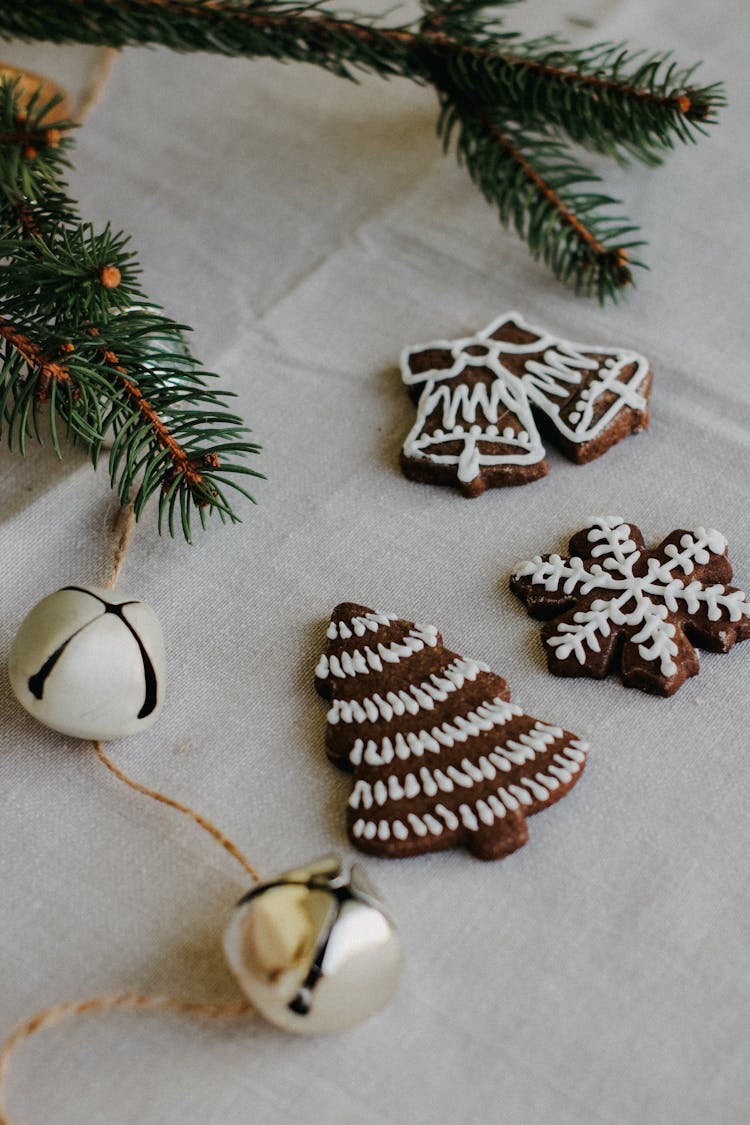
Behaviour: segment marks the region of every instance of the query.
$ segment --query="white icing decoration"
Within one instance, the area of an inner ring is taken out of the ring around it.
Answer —
[[[483,799],[479,799],[476,803],[475,807],[480,820],[486,825],[491,825],[494,821],[494,816],[488,804]]]
[[[500,788],[497,793],[509,811],[513,812],[518,810],[520,806],[518,800],[514,797],[504,788]]]
[[[488,666],[481,662],[458,657],[451,662],[440,676],[432,674],[429,680],[400,690],[398,695],[392,692],[387,692],[384,700],[377,694],[359,701],[335,700],[327,715],[329,722],[335,724],[339,722],[356,723],[375,721],[380,717],[388,721],[395,715],[400,716],[416,705],[415,714],[419,709],[432,710],[433,702],[444,702],[450,694],[462,688],[465,682],[475,680],[480,672],[489,672]],[[327,676],[328,662],[324,666],[321,661],[316,670],[316,676],[323,678]]]
[[[479,476],[482,466],[505,465],[533,465],[544,459],[545,452],[532,417],[527,395],[520,381],[515,376],[490,362],[490,356],[475,357],[465,356],[461,366],[491,366],[496,379],[489,387],[481,382],[470,388],[465,383],[451,389],[441,381],[449,377],[447,372],[430,373],[418,403],[416,420],[403,445],[404,454],[409,458],[428,461],[440,465],[456,465],[458,481],[468,484]],[[472,421],[480,408],[495,431],[467,432],[455,421],[458,413]],[[423,432],[426,419],[442,404],[444,429],[431,435]],[[498,434],[496,423],[509,412],[519,419],[519,429],[505,428],[502,435]],[[463,441],[461,454],[435,452],[433,447],[450,441]],[[495,444],[502,452],[494,454],[479,451],[478,441]]]
[[[440,792],[454,792],[456,788],[469,790],[488,780],[494,780],[498,770],[483,756],[476,764],[465,758],[457,765],[451,763],[443,769],[420,766],[418,773],[410,772],[401,780],[392,773],[385,782],[380,778],[372,785],[361,778],[355,782],[349,800],[350,807],[369,809],[375,805],[382,807],[390,801],[413,800],[423,796],[434,797]],[[550,791],[556,790],[562,782],[566,784],[579,769],[587,754],[571,742],[570,746],[554,755],[554,760],[545,767],[552,776],[537,772],[534,779],[527,777],[520,782],[528,787],[538,800],[547,800]],[[490,756],[505,771],[533,760],[537,754],[545,754],[551,744],[564,735],[535,730],[521,733],[517,741],[511,739],[503,746],[497,746]],[[523,803],[530,804],[529,795],[513,784],[510,788]],[[372,764],[382,764],[378,758]],[[507,791],[500,787],[499,795]],[[536,723],[537,729],[544,724]]]
[[[380,672],[383,668],[383,663],[396,664],[428,646],[433,647],[437,644],[437,631],[433,626],[414,625],[400,641],[393,641],[388,644],[378,643],[376,655],[368,645],[363,650],[343,651],[340,656],[322,654],[315,671],[316,678],[325,679],[331,675],[340,679],[372,671]],[[387,623],[396,619],[383,615],[377,615],[381,623]],[[411,707],[411,703],[405,702],[404,706]],[[354,620],[365,621],[364,617]]]
[[[463,788],[473,788],[473,782],[470,776],[463,772],[456,766],[452,764],[446,767],[448,778]]]
[[[404,792],[407,799],[413,798],[419,796],[422,791],[421,787],[414,774],[410,773],[404,778]]]
[[[580,740],[571,740],[571,742],[564,752],[568,758],[572,759],[574,763],[582,763],[586,760],[586,756],[589,748],[588,745]]]
[[[474,832],[478,831],[479,827],[478,821],[469,806],[465,804],[461,804],[458,808],[458,813],[464,827]]]
[[[422,757],[426,751],[435,754],[440,752],[441,747],[450,748],[482,733],[504,724],[523,713],[519,707],[498,697],[478,706],[465,717],[454,717],[453,722],[444,721],[440,727],[435,726],[429,731],[408,732],[406,736],[398,731],[392,738],[385,736],[380,745],[371,739],[366,742],[359,737],[355,741],[349,755],[351,764],[356,767],[364,760],[368,765],[379,766],[389,764],[395,756],[403,760],[413,756]],[[532,745],[541,750],[545,744],[543,735],[534,736],[530,734],[529,739],[537,739]],[[525,747],[520,748],[526,754],[534,754]]]
[[[349,799],[353,840],[411,842],[414,850],[423,850],[440,837],[483,832],[512,813],[533,812],[559,790],[573,785],[585,762],[587,746],[557,726],[530,718],[517,706],[491,694],[462,714],[455,714],[460,695],[451,708],[442,706],[465,686],[491,670],[485,664],[451,654],[447,664],[440,648],[434,657],[439,669],[426,675],[424,680],[386,691],[382,677],[373,684],[381,689],[359,700],[335,700],[329,714],[331,725],[385,722],[388,733],[368,739],[366,729],[339,730],[337,738],[350,742],[349,761],[356,772]],[[414,626],[399,645],[408,640],[437,645],[437,631],[428,626]],[[337,658],[343,681],[336,690],[345,691],[359,649]],[[330,657],[324,670],[335,676],[337,670]],[[682,567],[687,561],[683,550],[677,552]],[[404,716],[409,720],[400,731],[398,718]],[[412,716],[421,716],[425,723],[412,723]],[[481,751],[471,744],[482,737]],[[497,677],[488,684],[497,691]],[[502,733],[507,723],[513,729]]]
[[[555,755],[555,763],[549,763],[547,767],[550,772],[564,784],[567,784],[573,776],[570,770],[561,765],[559,755]]]
[[[517,784],[510,784],[508,788],[522,805],[530,806],[533,802],[531,796]]]
[[[378,613],[371,611],[363,615],[354,617],[348,622],[331,620],[328,626],[326,634],[328,639],[333,640],[337,638],[348,639],[353,635],[360,637],[364,636],[367,631],[376,632],[381,627],[386,626],[398,619],[395,615]]]
[[[547,799],[549,795],[548,790],[533,779],[528,777],[524,777],[521,783],[528,788],[536,800],[543,801]]]
[[[459,826],[459,820],[452,811],[448,809],[442,804],[437,804],[435,810],[444,820],[448,829],[454,832]]]
[[[677,673],[677,666],[673,658],[679,654],[676,626],[668,620],[669,613],[685,612],[689,615],[705,614],[709,621],[719,621],[725,613],[730,623],[750,614],[746,594],[740,590],[728,590],[721,584],[705,586],[698,581],[685,581],[697,565],[705,565],[713,554],[724,554],[727,542],[719,532],[701,527],[683,535],[679,545],[669,544],[665,550],[666,561],[648,557],[645,574],[635,575],[634,568],[641,558],[641,552],[630,537],[630,528],[621,517],[601,517],[591,522],[588,533],[595,561],[572,557],[566,560],[554,553],[545,561],[540,556],[522,563],[515,571],[515,577],[530,577],[533,585],[543,585],[546,590],[585,596],[599,590],[603,596],[592,601],[589,609],[575,612],[572,623],[561,622],[556,633],[545,641],[562,660],[573,654],[580,664],[585,664],[587,652],[599,652],[602,639],[609,637],[613,626],[628,626],[637,630],[629,635],[644,660],[658,662],[661,674],[669,678]]]
[[[512,312],[500,316],[475,336],[408,347],[401,355],[402,378],[407,385],[424,384],[417,408],[417,418],[402,448],[408,458],[456,466],[458,480],[466,485],[477,479],[483,466],[536,464],[544,458],[545,452],[531,409],[532,404],[546,414],[563,437],[576,444],[595,440],[613,421],[622,408],[644,411],[648,403],[639,391],[648,376],[649,361],[635,352],[596,345],[575,344],[529,325],[519,314]],[[428,349],[451,353],[452,365],[414,374],[410,368],[411,357]],[[513,343],[492,339],[493,333],[510,322],[537,337],[530,343]],[[489,383],[447,385],[449,381],[474,368],[489,369],[494,379]],[[567,402],[571,389],[581,384],[584,372],[599,372],[599,376],[570,401],[567,419],[560,415],[560,400]],[[503,355],[529,356],[520,379],[503,364]],[[431,434],[422,432],[429,417],[442,407],[441,426]],[[459,455],[435,452],[435,447],[450,441],[464,442]],[[599,399],[606,394],[615,398],[595,422],[594,415]],[[510,411],[517,421],[517,427],[507,425],[499,435],[497,422]],[[503,447],[500,453],[479,452],[479,442]],[[620,379],[621,371],[630,366],[634,368],[626,383]],[[583,352],[606,356],[603,366]],[[480,409],[486,421],[483,428],[475,423]],[[470,355],[466,349],[479,346],[482,354]],[[542,352],[542,359],[530,358]]]

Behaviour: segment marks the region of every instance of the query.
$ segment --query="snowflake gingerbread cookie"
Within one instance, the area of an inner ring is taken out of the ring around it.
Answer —
[[[586,746],[572,733],[532,717],[511,702],[507,683],[484,664],[445,649],[438,630],[347,602],[335,608],[327,632],[327,645],[315,671],[317,691],[330,702],[326,739],[327,753],[335,765],[354,773],[348,812],[348,832],[353,844],[364,852],[396,858],[463,845],[481,859],[500,859],[527,843],[527,818],[562,798],[579,779],[586,760]]]
[[[750,638],[750,606],[743,591],[729,585],[732,575],[725,538],[715,529],[675,530],[653,551],[646,550],[640,530],[620,517],[599,517],[570,539],[570,556],[539,556],[518,565],[511,580],[511,589],[523,600],[532,616],[549,621],[541,630],[550,670],[557,675],[603,678],[619,664],[623,683],[657,695],[672,696],[689,677],[698,673],[699,664],[694,645],[713,652],[727,653],[735,643]]]
[[[545,475],[549,469],[536,418],[566,456],[577,463],[591,462],[627,435],[647,428],[652,373],[648,361],[633,351],[570,342],[527,324],[519,314],[512,312],[498,318],[476,336],[405,348],[401,358],[402,377],[417,403],[417,417],[400,453],[404,475],[419,482],[457,485],[467,497],[479,496],[486,488],[527,483]]]

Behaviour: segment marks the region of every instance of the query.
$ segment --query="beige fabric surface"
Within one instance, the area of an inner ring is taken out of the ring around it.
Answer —
[[[433,96],[406,82],[366,80],[357,88],[308,68],[127,50],[117,62],[106,97],[79,135],[72,182],[85,217],[132,230],[150,294],[195,328],[196,351],[226,379],[264,448],[258,506],[236,530],[215,526],[191,548],[158,537],[148,516],[138,530],[120,584],[157,606],[167,633],[171,680],[164,718],[148,735],[109,746],[121,767],[210,815],[267,874],[333,849],[351,856],[343,829],[348,782],[325,761],[325,707],[312,690],[312,673],[331,606],[346,598],[438,625],[452,649],[488,661],[529,711],[580,733],[592,743],[588,773],[567,800],[530,822],[530,845],[504,863],[482,864],[461,852],[366,866],[398,917],[408,960],[391,1007],[372,1023],[330,1040],[296,1041],[253,1020],[215,1026],[164,1015],[110,1014],[39,1035],[14,1061],[9,1104],[23,1124],[178,1125],[507,1123],[513,1125],[741,1125],[750,1099],[748,1052],[748,687],[750,651],[702,657],[702,673],[668,702],[623,689],[619,682],[562,681],[546,674],[536,626],[506,588],[515,561],[557,547],[592,514],[617,512],[636,521],[652,543],[676,526],[714,525],[727,535],[739,585],[750,585],[748,326],[748,10],[742,0],[533,0],[509,15],[535,31],[552,23],[581,40],[626,37],[645,46],[674,46],[679,60],[705,59],[705,78],[728,77],[731,105],[708,141],[676,152],[662,171],[607,169],[608,182],[643,223],[651,268],[622,307],[600,309],[560,288],[497,219],[435,139]],[[0,1030],[56,1000],[130,988],[210,1001],[237,996],[220,954],[220,933],[244,885],[230,859],[187,821],[128,792],[104,771],[92,751],[36,726],[15,704],[0,673]],[[565,336],[630,345],[650,356],[656,373],[652,429],[581,469],[552,452],[548,479],[474,500],[407,482],[397,470],[398,448],[414,417],[395,365],[403,344],[473,331],[509,307]],[[0,458],[0,663],[30,605],[59,584],[102,579],[110,565],[106,526],[113,509],[104,471],[95,476],[80,454],[31,450],[25,462],[3,449]]]

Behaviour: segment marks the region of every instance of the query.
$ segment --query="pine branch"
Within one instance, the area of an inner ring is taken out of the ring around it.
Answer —
[[[679,67],[667,53],[647,55],[607,42],[577,51],[551,35],[531,41],[507,29],[498,14],[488,16],[484,0],[423,0],[423,19],[411,24],[383,27],[373,17],[343,18],[317,0],[307,4],[283,0],[37,0],[32,6],[0,5],[0,35],[123,46],[157,43],[179,51],[203,51],[310,63],[352,80],[362,71],[386,77],[399,76],[436,87],[446,121],[453,105],[466,141],[459,149],[472,175],[493,202],[505,199],[508,182],[522,191],[515,208],[523,213],[534,192],[551,206],[546,237],[531,250],[547,262],[562,261],[557,276],[572,278],[584,291],[609,296],[633,279],[618,248],[610,245],[619,224],[596,212],[608,200],[592,195],[567,201],[556,186],[574,172],[564,149],[549,150],[563,132],[574,142],[624,161],[633,158],[654,165],[677,143],[694,141],[713,124],[724,101],[722,85],[695,85],[693,68]],[[488,176],[498,150],[503,154],[501,182],[493,187]],[[557,162],[547,177],[533,162],[539,155]],[[584,244],[589,230],[588,255],[573,253],[571,239]],[[514,223],[525,238],[535,234],[535,223]],[[549,241],[549,232],[559,231],[562,241],[556,250]],[[497,0],[493,7],[503,12],[516,0]],[[574,178],[578,181],[595,178],[579,166]],[[490,137],[496,127],[508,143]],[[517,176],[504,180],[513,165]]]
[[[542,259],[558,279],[573,285],[576,291],[602,299],[617,297],[622,288],[632,283],[631,267],[642,263],[630,261],[630,252],[642,243],[631,237],[636,228],[623,219],[601,211],[617,201],[599,192],[581,191],[581,185],[598,183],[600,178],[573,159],[566,145],[552,134],[532,134],[513,124],[498,125],[486,112],[461,105],[444,94],[438,129],[446,148],[455,139],[458,158],[487,199],[497,207],[503,224],[514,226],[520,236],[526,240],[533,257]]]
[[[724,101],[722,85],[692,86],[693,67],[678,67],[666,52],[650,55],[629,51],[621,44],[601,44],[575,51],[552,36],[526,41],[484,14],[488,5],[481,0],[450,0],[446,5],[425,0],[425,16],[420,24],[381,28],[372,19],[341,19],[316,2],[304,6],[289,0],[226,4],[215,0],[36,0],[31,12],[12,6],[0,15],[0,34],[62,42],[76,41],[120,46],[157,43],[182,51],[206,50],[229,55],[261,56],[312,63],[350,79],[358,69],[448,86],[495,109],[502,108],[525,125],[558,124],[577,142],[620,157],[635,156],[651,164],[677,141],[693,140],[712,123]]]
[[[689,82],[695,68],[679,70],[668,54],[645,55],[627,52],[622,45],[604,45],[580,52],[558,50],[535,57],[531,53],[507,55],[504,66],[488,66],[486,100],[505,107],[507,113],[529,128],[545,124],[562,127],[572,141],[622,161],[633,158],[649,164],[659,163],[664,153],[675,147],[676,142],[694,142],[707,126],[715,124],[717,107],[725,104],[720,86],[692,87]]]
[[[138,519],[151,496],[158,495],[159,524],[174,534],[178,523],[189,542],[195,511],[204,527],[208,513],[217,512],[222,521],[238,519],[227,496],[231,490],[253,500],[239,479],[260,474],[237,460],[257,451],[239,417],[226,411],[227,393],[210,385],[215,376],[200,370],[184,344],[181,327],[145,301],[137,280],[140,269],[126,237],[107,228],[99,233],[77,219],[62,176],[69,144],[65,126],[46,127],[44,118],[53,104],[19,106],[14,83],[0,85],[0,220],[5,227],[0,236],[0,411],[9,444],[25,452],[29,436],[42,440],[42,418],[47,417],[54,449],[61,456],[59,421],[72,442],[84,442],[96,466],[107,434],[113,437],[109,460],[111,481],[123,502],[130,497]]]
[[[526,41],[486,14],[487,0],[423,0],[424,17],[419,28],[437,34],[447,48],[449,43],[467,45],[471,50],[446,57],[447,73],[453,85],[472,100],[484,102],[528,127],[558,125],[576,142],[620,158],[632,156],[652,164],[677,141],[693,141],[717,120],[717,111],[725,104],[722,84],[695,86],[692,82],[696,67],[679,67],[667,52],[630,51],[624,43],[603,43],[575,50],[554,35]]]

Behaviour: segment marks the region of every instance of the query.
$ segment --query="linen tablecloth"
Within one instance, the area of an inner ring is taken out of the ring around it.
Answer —
[[[587,773],[568,799],[530,823],[530,844],[505,862],[482,864],[462,851],[365,865],[398,919],[407,958],[393,1004],[371,1023],[332,1039],[294,1040],[253,1019],[222,1024],[122,1013],[79,1021],[37,1037],[14,1059],[9,1102],[19,1122],[241,1125],[394,1125],[484,1121],[515,1125],[738,1125],[749,1117],[748,651],[701,656],[701,672],[670,701],[623,689],[618,681],[557,680],[547,673],[537,628],[507,588],[515,561],[557,548],[593,514],[622,514],[655,543],[674,527],[716,526],[728,537],[738,585],[750,585],[748,318],[748,8],[742,1],[532,0],[507,16],[530,31],[557,28],[578,42],[626,38],[646,48],[673,47],[681,62],[703,58],[705,79],[727,78],[730,106],[698,148],[679,148],[661,170],[606,168],[607,183],[644,226],[651,269],[621,306],[601,308],[559,287],[496,218],[434,136],[434,96],[410,83],[366,78],[356,87],[306,67],[129,49],[118,59],[104,100],[79,133],[71,184],[86,218],[130,230],[143,262],[145,289],[176,318],[195,325],[194,350],[223,377],[263,447],[257,506],[235,530],[216,524],[191,547],[158,537],[149,514],[138,528],[120,584],[157,607],[167,634],[171,678],[164,717],[147,735],[109,746],[120,766],[214,818],[267,875],[333,850],[352,857],[344,829],[349,782],[324,757],[325,704],[313,693],[312,674],[333,604],[348,599],[439,626],[450,648],[490,663],[529,712],[578,732],[592,744]],[[186,820],[129,792],[102,769],[91,749],[38,727],[13,701],[4,671],[0,687],[1,1031],[56,1000],[129,988],[213,1001],[238,995],[220,952],[221,932],[245,884],[230,859]],[[398,471],[398,449],[414,418],[396,366],[404,344],[471,333],[510,307],[567,338],[624,344],[648,355],[655,371],[651,428],[583,468],[552,452],[544,481],[466,501],[452,491],[409,483]],[[102,580],[110,567],[112,502],[104,471],[95,476],[79,451],[60,462],[33,447],[26,459],[0,451],[0,662],[30,605],[65,582]]]

